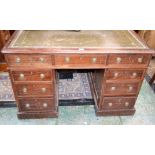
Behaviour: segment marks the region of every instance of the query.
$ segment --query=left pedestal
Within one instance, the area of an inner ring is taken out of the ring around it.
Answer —
[[[57,117],[58,115],[58,97],[56,87],[55,70],[51,69],[47,69],[51,62],[53,61],[50,61],[50,56],[39,55],[37,56],[29,55],[31,56],[21,55],[6,55],[6,59],[10,67],[9,70],[11,80],[18,109],[18,118],[24,119],[27,118],[40,118]]]

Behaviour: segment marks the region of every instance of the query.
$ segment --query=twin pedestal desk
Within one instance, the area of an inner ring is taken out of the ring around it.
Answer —
[[[132,31],[82,31],[16,31],[3,49],[2,53],[4,53],[7,62],[14,93],[18,109],[18,118],[35,118],[58,117],[59,102],[58,93],[58,82],[57,69],[89,69],[94,71],[89,73],[88,72],[88,77],[91,89],[91,91],[95,104],[96,115],[100,116],[109,115],[132,115],[136,112],[134,106],[144,78],[151,56],[154,51],[149,49],[139,37]]]

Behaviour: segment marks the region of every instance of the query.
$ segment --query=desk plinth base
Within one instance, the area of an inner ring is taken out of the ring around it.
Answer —
[[[33,113],[23,112],[18,112],[18,113],[17,115],[19,119],[36,119],[39,118],[37,119],[42,118],[57,118],[58,116],[58,112],[57,111],[53,112],[54,111],[50,112],[51,111],[47,112],[37,112]]]
[[[109,110],[104,110],[100,111],[96,109],[96,115],[99,116],[121,116],[130,115],[134,115],[134,114],[136,110],[134,109],[130,109],[126,110],[122,109],[124,110],[113,110],[107,111]]]

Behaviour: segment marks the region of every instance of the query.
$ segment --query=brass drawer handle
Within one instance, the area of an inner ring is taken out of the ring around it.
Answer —
[[[116,59],[117,63],[120,63],[122,60],[122,58],[118,57]]]
[[[45,74],[40,74],[40,78],[43,79],[45,78]]]
[[[30,107],[30,104],[26,103],[28,104],[25,104],[25,107],[28,108]]]
[[[143,58],[138,58],[138,62],[141,63],[143,62]]]
[[[43,107],[45,108],[49,106],[48,105],[47,103],[43,103]]]
[[[96,63],[97,59],[98,58],[93,57],[92,59],[92,63]]]
[[[125,106],[128,107],[129,106],[129,102],[125,102]]]
[[[43,63],[45,62],[45,59],[41,57],[40,58],[40,62]]]
[[[42,93],[44,93],[48,90],[46,88],[41,88]]]
[[[118,77],[119,73],[117,72],[113,74],[115,75],[114,76],[115,78]]]
[[[116,90],[116,87],[111,87],[111,90],[114,91]]]
[[[111,102],[107,104],[109,105],[107,106],[112,107],[113,104]]]
[[[24,78],[24,74],[22,72],[19,76],[19,77],[22,81]]]
[[[23,89],[23,93],[27,93],[27,88],[25,86]]]
[[[133,89],[133,87],[131,86],[129,86],[129,91],[132,91]]]
[[[21,61],[21,60],[18,56],[16,59],[16,63],[20,63]]]
[[[70,58],[69,57],[65,57],[65,62],[69,63],[70,62]]]
[[[133,78],[136,78],[137,74],[136,72],[133,72],[132,75]]]

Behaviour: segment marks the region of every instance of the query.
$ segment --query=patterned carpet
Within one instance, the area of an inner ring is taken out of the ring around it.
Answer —
[[[10,79],[8,75],[8,73],[0,73],[0,101],[15,101],[13,92]]]
[[[59,82],[59,100],[65,100],[82,99],[92,99],[90,88],[87,76],[87,73],[73,73],[73,79],[60,79]],[[10,80],[8,73],[0,73],[0,101],[15,101],[14,97]]]
[[[59,98],[60,100],[77,99],[90,99],[92,98],[90,89],[89,82],[87,77],[87,73],[73,73],[73,79],[60,79],[59,82]]]

